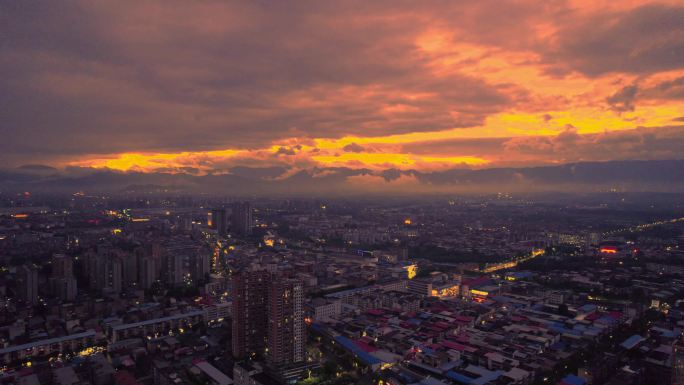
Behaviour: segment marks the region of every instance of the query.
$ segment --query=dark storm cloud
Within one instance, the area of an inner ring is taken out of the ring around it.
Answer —
[[[243,177],[251,178],[268,179],[272,179],[282,175],[286,173],[288,169],[284,167],[264,167],[260,168],[239,166],[240,167],[234,167],[229,170],[231,174]]]
[[[451,156],[488,154],[495,153],[501,150],[502,144],[510,138],[468,138],[464,139],[453,139],[429,141],[409,143],[402,146],[402,152],[425,155]]]
[[[282,146],[278,148],[276,152],[276,155],[285,155],[292,156],[297,154],[297,149],[294,147],[282,147]]]
[[[338,137],[344,135],[381,135],[472,126],[511,103],[505,95],[481,80],[457,74],[434,78],[424,57],[416,50],[414,38],[425,26],[427,18],[417,17],[410,7],[389,9],[379,4],[293,3],[238,3],[130,2],[118,3],[74,2],[10,2],[0,5],[2,39],[0,57],[4,140],[0,144],[0,150],[6,154],[55,156],[85,153],[115,153],[125,151],[156,151],[201,150],[231,147],[254,148],[288,137]]]
[[[635,85],[631,85],[623,88],[617,92],[606,99],[607,103],[611,106],[612,109],[619,112],[632,111],[634,110],[634,101],[636,97],[639,88]]]
[[[356,143],[351,143],[343,147],[343,150],[347,152],[353,152],[358,153],[367,151],[366,148]]]
[[[569,127],[563,132],[557,136],[537,137],[525,137],[511,138],[503,144],[503,151],[523,155],[527,154],[532,155],[538,158],[564,162],[597,161],[639,159],[644,160],[682,159],[683,155],[681,150],[684,146],[684,126],[679,125],[666,127],[644,128],[595,134],[579,135],[574,127]]]
[[[476,156],[491,160],[497,166],[542,164],[546,163],[619,160],[638,159],[648,160],[679,159],[684,158],[681,150],[684,146],[684,126],[680,125],[663,127],[643,128],[594,134],[579,134],[576,128],[568,124],[558,135],[499,138],[458,139],[419,142],[403,145],[402,152],[413,154],[426,154],[445,157],[463,155]]]
[[[632,111],[634,110],[638,101],[659,101],[684,100],[684,77],[680,77],[669,80],[662,81],[650,86],[640,86],[637,84],[628,85],[620,89],[614,94],[607,98],[606,101],[612,109],[619,112]]]
[[[563,67],[569,70],[576,70],[588,75],[594,76],[610,72],[623,72],[641,74],[648,74],[660,71],[682,68],[684,61],[684,6],[652,4],[639,7],[632,10],[598,14],[584,19],[566,18],[563,23],[564,27],[557,33],[556,49],[549,51],[546,60],[554,65],[549,70],[556,71]]]
[[[644,98],[672,100],[684,100],[684,77],[678,77],[678,78],[662,82],[649,89],[645,89],[642,93]]]

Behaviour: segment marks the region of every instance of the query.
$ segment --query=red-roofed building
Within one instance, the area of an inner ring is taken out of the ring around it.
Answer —
[[[114,376],[115,383],[118,385],[138,385],[138,383],[135,377],[129,372],[125,370],[120,370],[115,373]]]
[[[376,351],[378,350],[376,347],[372,346],[365,342],[361,340],[357,340],[353,342],[360,348],[367,353],[371,353]]]
[[[466,346],[449,341],[445,341],[441,342],[441,345],[449,349],[451,349],[459,351],[464,351],[466,348]]]

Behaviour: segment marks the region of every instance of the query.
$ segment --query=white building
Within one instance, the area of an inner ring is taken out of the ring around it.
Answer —
[[[320,298],[317,298],[312,301],[311,305],[312,313],[314,321],[323,321],[338,318],[341,313],[341,301],[337,299],[328,300]]]
[[[221,322],[226,319],[231,317],[232,313],[232,302],[222,302],[217,304],[207,305],[203,306],[205,322],[208,324],[212,324],[214,323]]]

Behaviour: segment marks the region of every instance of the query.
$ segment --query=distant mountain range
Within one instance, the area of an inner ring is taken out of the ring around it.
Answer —
[[[429,172],[424,171],[391,169],[380,171],[365,169],[333,168],[317,168],[297,171],[281,167],[257,168],[237,167],[222,173],[203,175],[161,173],[123,172],[106,169],[72,168],[61,170],[42,165],[29,165],[11,169],[0,170],[0,190],[72,193],[77,191],[117,193],[124,192],[164,192],[226,194],[235,195],[341,195],[359,193],[369,193],[407,195],[419,193],[462,192],[595,192],[612,190],[640,192],[648,191],[671,192],[684,192],[684,160],[663,160],[659,161],[623,161],[580,163],[552,166],[521,168],[457,169]]]

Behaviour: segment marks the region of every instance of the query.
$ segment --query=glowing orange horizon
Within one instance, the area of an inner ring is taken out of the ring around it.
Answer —
[[[127,152],[102,156],[95,155],[64,163],[65,166],[104,168],[121,171],[157,172],[185,172],[191,168],[200,174],[228,168],[238,165],[258,167],[280,165],[303,167],[333,167],[366,168],[378,170],[389,168],[427,170],[434,170],[464,167],[478,168],[505,165],[512,161],[534,164],[558,164],[558,160],[541,159],[533,154],[511,153],[487,153],[472,149],[462,154],[430,153],[413,153],[404,151],[403,146],[440,143],[451,140],[467,140],[531,138],[555,137],[571,128],[576,135],[583,136],[614,132],[634,131],[632,118],[612,116],[606,111],[595,113],[589,111],[581,116],[574,116],[568,111],[555,111],[554,123],[545,122],[544,117],[537,114],[509,113],[495,115],[483,126],[471,129],[459,129],[372,137],[350,136],[339,138],[319,138],[311,140],[305,145],[295,144],[302,141],[296,138],[282,141],[280,145],[273,145],[259,149],[247,149],[231,148],[222,150],[167,152]],[[642,128],[664,126],[672,121],[671,116],[684,115],[684,107],[674,106],[656,106],[642,109],[642,114],[652,116]],[[358,146],[352,151],[348,150],[348,146]],[[494,126],[506,128],[496,130]],[[525,127],[537,127],[532,130]]]
[[[589,135],[647,128],[667,127],[684,114],[684,105],[675,100],[659,97],[652,97],[621,109],[610,106],[607,100],[626,86],[638,83],[640,89],[649,90],[684,77],[684,69],[658,71],[643,75],[612,71],[592,76],[573,70],[562,76],[551,74],[543,63],[543,53],[515,45],[494,45],[462,38],[463,31],[448,25],[429,25],[409,37],[415,51],[425,65],[425,76],[434,80],[448,82],[454,76],[475,79],[497,88],[498,92],[514,101],[505,107],[483,114],[475,113],[482,121],[476,126],[458,127],[463,112],[456,106],[443,105],[438,112],[454,119],[454,127],[392,134],[387,134],[387,127],[398,124],[442,101],[438,90],[404,87],[393,84],[343,84],[331,89],[321,85],[311,89],[295,89],[277,99],[295,109],[332,109],[351,100],[361,103],[381,101],[374,105],[378,115],[383,118],[383,134],[372,134],[377,127],[372,121],[359,123],[363,127],[368,126],[368,135],[355,134],[338,137],[292,137],[274,141],[272,145],[256,149],[247,149],[237,146],[221,150],[169,152],[126,152],[104,156],[93,156],[65,163],[67,165],[130,171],[150,172],[154,171],[179,172],[190,169],[205,173],[241,165],[247,166],[334,167],[365,168],[379,170],[388,168],[434,170],[462,167],[481,168],[518,162],[528,164],[557,164],[567,160],[561,156],[546,156],[509,147],[496,152],[477,149],[410,152],[404,146],[437,143],[454,140],[474,140],[541,137],[551,137],[570,132],[575,135]],[[639,2],[607,3],[599,9],[591,1],[575,0],[568,5],[571,11],[587,17],[603,12],[623,12],[639,6]],[[560,26],[541,17],[530,21],[534,38],[552,44]],[[69,87],[60,87],[61,92],[68,92]]]

